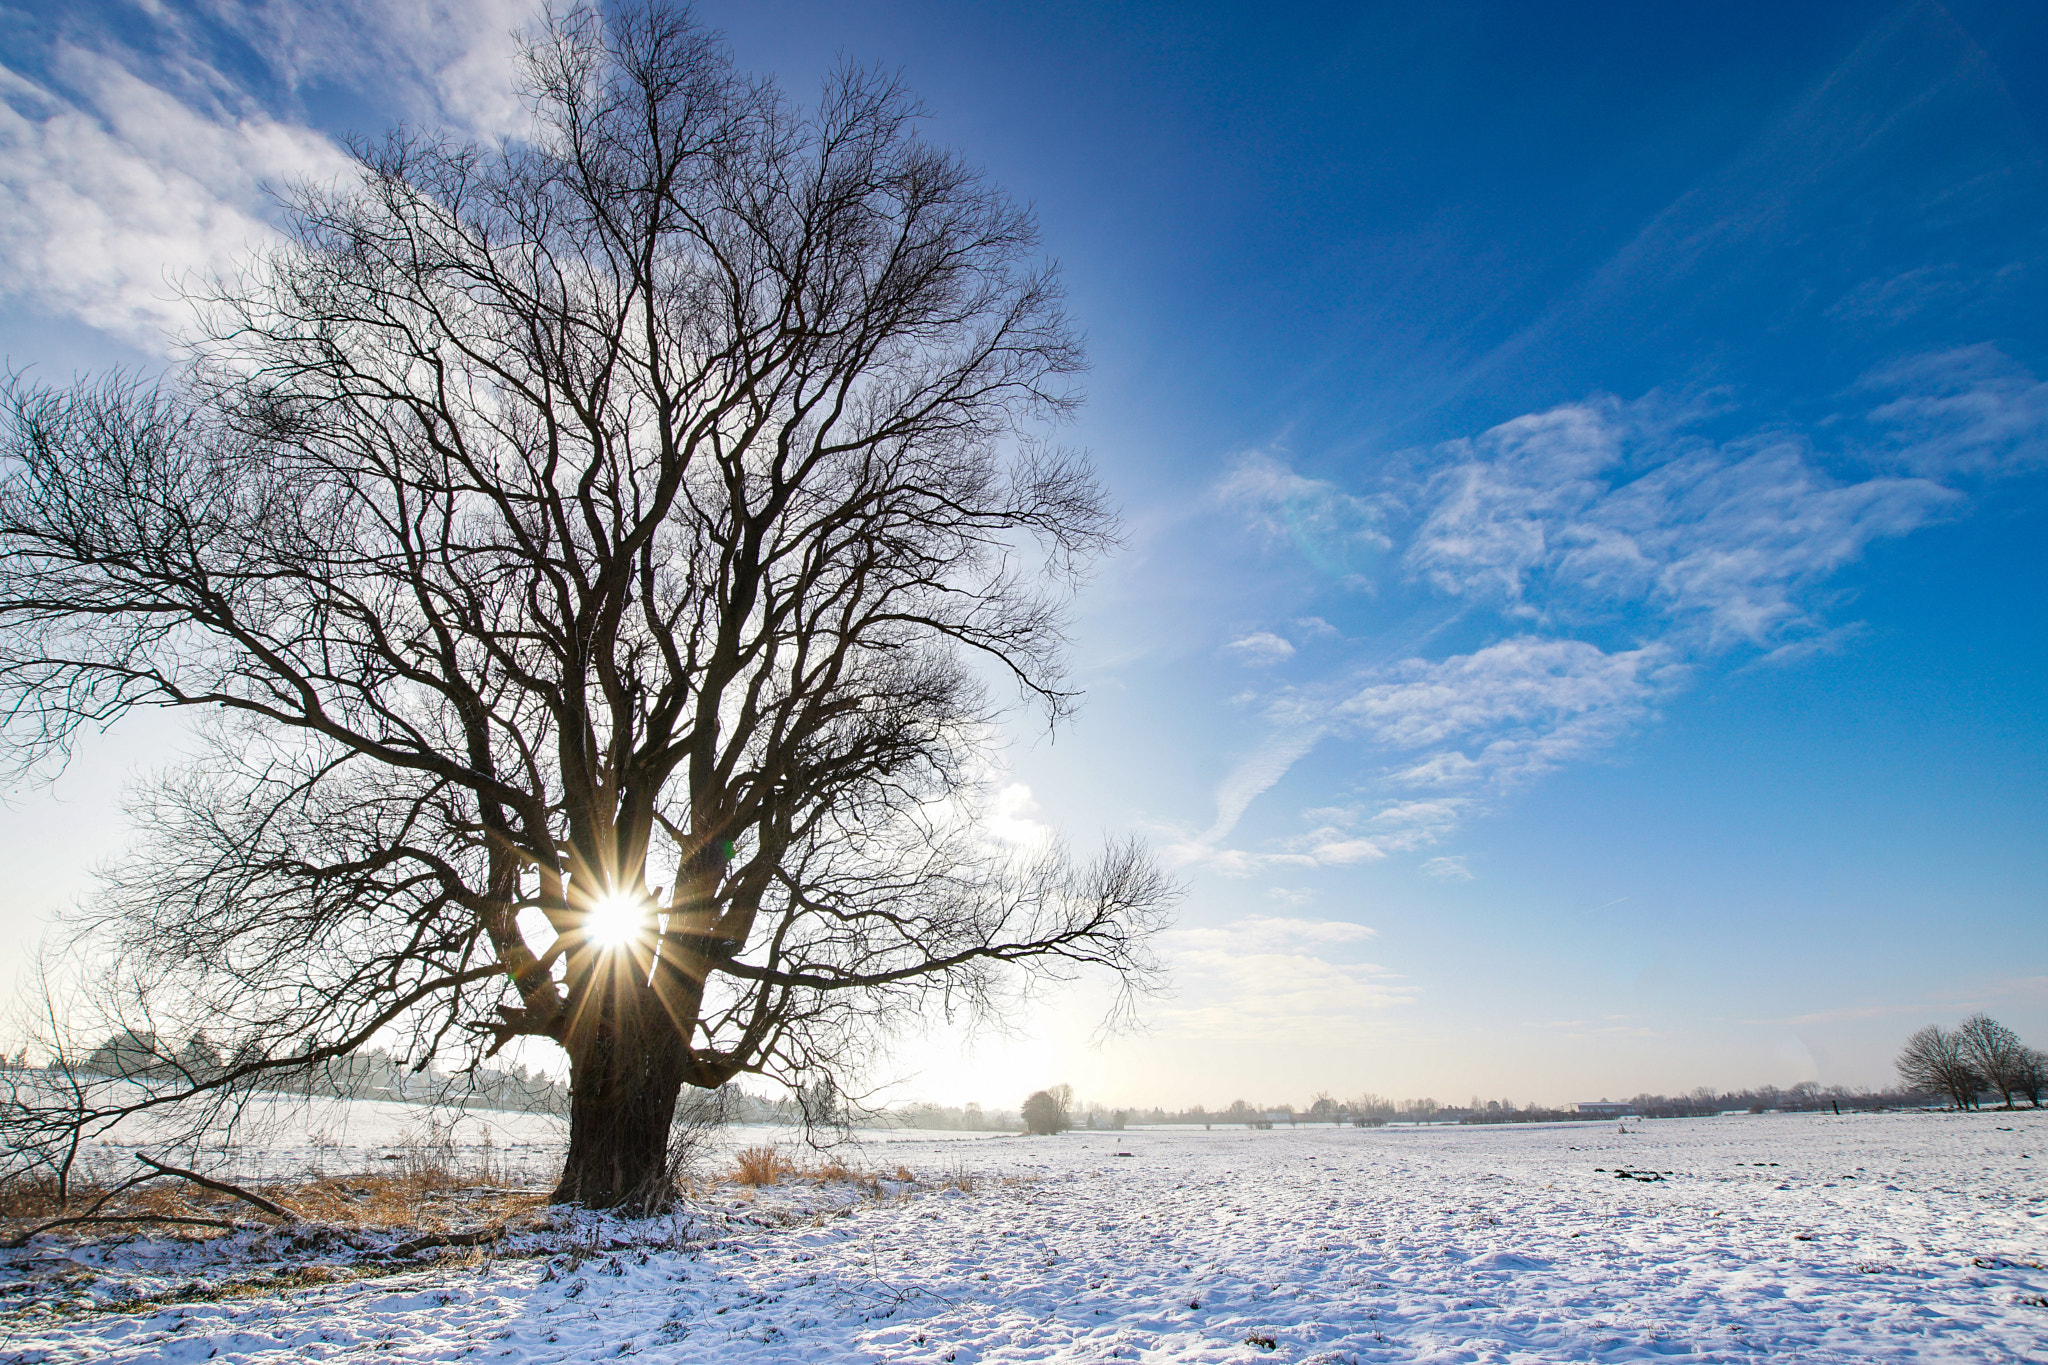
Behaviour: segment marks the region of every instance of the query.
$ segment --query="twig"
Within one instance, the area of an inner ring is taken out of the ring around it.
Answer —
[[[135,1159],[164,1174],[178,1177],[209,1189],[235,1197],[267,1213],[286,1221],[298,1221],[298,1215],[277,1203],[241,1187],[187,1170],[167,1165],[136,1151]]]

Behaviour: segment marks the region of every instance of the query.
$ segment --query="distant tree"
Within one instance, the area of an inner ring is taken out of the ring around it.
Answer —
[[[1983,1087],[1983,1079],[1972,1066],[1961,1035],[1930,1024],[1910,1036],[1895,1063],[1899,1075],[1908,1088],[1917,1092],[1944,1096],[1959,1110],[1974,1106]]]
[[[1072,1124],[1066,1101],[1056,1092],[1067,1090],[1065,1085],[1051,1089],[1034,1092],[1025,1100],[1022,1109],[1022,1119],[1027,1132],[1038,1135],[1051,1135],[1067,1130]]]
[[[2012,1109],[2015,1094],[2020,1088],[2020,1076],[2029,1049],[2011,1029],[1980,1012],[1964,1020],[1956,1031],[1963,1054],[1973,1069],[1989,1087],[1999,1093],[2003,1108]]]
[[[1319,1091],[1314,1095],[1305,1115],[1313,1121],[1335,1122],[1341,1105],[1326,1091]]]
[[[2018,1093],[2025,1095],[2033,1108],[2042,1108],[2042,1093],[2048,1086],[2048,1055],[2037,1049],[2026,1048],[2016,1075],[2015,1088]]]
[[[750,76],[678,4],[625,0],[557,8],[526,51],[531,133],[485,147],[408,131],[366,148],[345,182],[292,195],[289,241],[203,298],[195,363],[155,384],[9,385],[0,408],[0,715],[23,763],[59,763],[72,737],[140,708],[190,708],[205,751],[138,801],[143,836],[80,926],[106,951],[108,1013],[140,1030],[213,1026],[236,1061],[206,1086],[262,1083],[391,1038],[422,1062],[452,1050],[474,1064],[515,1038],[562,1050],[573,1091],[559,1200],[645,1212],[672,1197],[665,1145],[680,1093],[757,1073],[793,1087],[864,1064],[881,1034],[927,1009],[1000,1011],[1023,973],[1064,975],[1091,966],[1140,984],[1172,887],[1134,844],[1082,866],[1056,847],[1023,858],[983,837],[974,818],[987,739],[1014,695],[1054,723],[1074,704],[1064,673],[1066,597],[1117,535],[1114,512],[1085,460],[1036,437],[1074,404],[1082,352],[1028,215],[961,158],[916,136],[917,105],[890,77],[846,67],[810,111]],[[38,1114],[5,1134],[16,1151],[180,1097],[108,1085],[82,1115]]]
[[[1346,1106],[1353,1115],[1383,1121],[1394,1116],[1398,1109],[1394,1102],[1374,1092],[1363,1092],[1346,1101]]]
[[[84,1071],[126,1079],[150,1078],[161,1074],[174,1063],[175,1057],[153,1031],[123,1028],[105,1040],[87,1056],[81,1066]]]
[[[182,1078],[198,1081],[209,1080],[222,1072],[225,1060],[220,1050],[201,1032],[190,1037],[179,1051],[176,1060],[177,1070]]]

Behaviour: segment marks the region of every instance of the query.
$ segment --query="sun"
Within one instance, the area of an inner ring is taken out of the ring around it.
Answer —
[[[586,939],[595,947],[612,948],[624,945],[638,933],[642,924],[642,909],[635,897],[615,894],[600,897],[591,904],[584,921]]]

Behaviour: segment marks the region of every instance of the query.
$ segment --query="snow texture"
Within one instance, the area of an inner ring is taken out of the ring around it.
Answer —
[[[556,1229],[392,1274],[243,1233],[203,1245],[148,1237],[90,1250],[41,1239],[8,1268],[0,1360],[15,1362],[323,1361],[372,1355],[385,1360],[570,1361],[1067,1362],[2048,1361],[2048,1196],[2037,1169],[2048,1159],[2048,1116],[2022,1114],[1769,1115],[1602,1125],[1125,1132],[894,1142],[859,1156],[874,1170],[911,1169],[915,1184],[884,1180],[879,1197],[848,1184],[709,1189],[671,1218],[633,1224],[561,1214]]]

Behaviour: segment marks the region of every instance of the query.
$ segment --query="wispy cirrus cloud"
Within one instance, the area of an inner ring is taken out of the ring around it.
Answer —
[[[1858,626],[1830,619],[1833,580],[1877,543],[1963,513],[1969,501],[1954,479],[2029,468],[2048,452],[2048,387],[1992,347],[1929,355],[1871,375],[1863,390],[1877,395],[1862,417],[1875,442],[1823,455],[1804,432],[1773,428],[1718,440],[1699,433],[1708,414],[1653,397],[1633,404],[1604,398],[1519,417],[1473,438],[1411,453],[1371,486],[1352,492],[1293,472],[1271,455],[1240,460],[1218,491],[1256,534],[1331,544],[1369,544],[1382,553],[1383,586],[1439,603],[1451,620],[1497,622],[1498,639],[1461,652],[1413,653],[1390,662],[1349,661],[1313,681],[1293,681],[1256,697],[1273,736],[1219,787],[1215,825],[1173,845],[1176,858],[1237,874],[1284,866],[1343,865],[1429,848],[1503,794],[1557,769],[1610,751],[1708,667],[1746,658],[1785,665],[1844,645]],[[1372,758],[1357,801],[1305,811],[1306,832],[1243,851],[1226,843],[1248,806],[1320,742],[1358,740]],[[1462,861],[1436,857],[1433,875],[1470,876]],[[1428,812],[1396,830],[1394,811]]]
[[[1866,379],[1865,388],[1895,393],[1869,414],[1886,432],[1901,465],[1932,477],[2010,473],[2048,463],[2048,384],[1989,343],[1909,359],[1880,369]]]
[[[1605,745],[1644,716],[1654,699],[1682,679],[1684,667],[1669,644],[1656,644],[1611,653],[1585,641],[1520,635],[1469,653],[1439,660],[1409,659],[1377,672],[1370,683],[1338,702],[1331,710],[1348,728],[1386,751],[1426,754],[1418,770],[1437,754],[1458,751],[1498,785],[1533,776]]]
[[[1161,936],[1161,949],[1170,964],[1177,987],[1176,998],[1147,1011],[1155,1023],[1181,1036],[1252,1043],[1318,1036],[1337,1026],[1361,1024],[1382,1010],[1410,1002],[1419,991],[1383,967],[1357,958],[1357,951],[1377,936],[1369,927],[1344,921],[1253,914],[1218,926],[1173,929]]]
[[[1269,452],[1251,452],[1238,459],[1213,490],[1213,500],[1243,520],[1253,531],[1274,544],[1287,546],[1320,571],[1354,587],[1370,586],[1369,572],[1394,543],[1380,526],[1384,510],[1375,498],[1353,494],[1328,481],[1304,476]]]
[[[1822,626],[1802,593],[1860,555],[1872,540],[1907,533],[1955,507],[1961,495],[1925,477],[1879,477],[1843,482],[1824,472],[1805,438],[1771,432],[1719,443],[1690,436],[1653,402],[1627,405],[1609,401],[1568,407],[1503,424],[1474,441],[1446,447],[1416,496],[1425,512],[1402,553],[1404,568],[1444,595],[1474,599],[1512,616],[1570,627],[1638,610],[1663,618],[1662,634],[1687,636],[1690,648],[1770,644]]]

